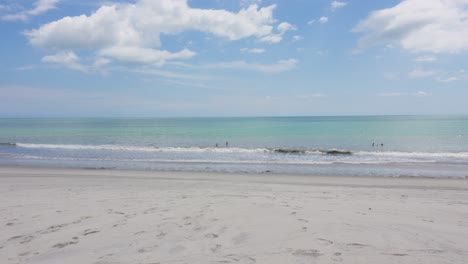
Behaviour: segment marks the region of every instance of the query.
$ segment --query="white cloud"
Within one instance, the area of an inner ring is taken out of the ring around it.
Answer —
[[[308,20],[307,24],[310,25],[314,24],[316,21],[317,20],[313,19],[309,21]]]
[[[252,49],[246,48],[241,48],[240,51],[242,52],[249,53],[253,53],[260,54],[258,53],[263,53],[267,50],[260,48],[250,48]]]
[[[346,2],[334,1],[331,3],[331,7],[334,12],[335,10],[343,7],[347,5],[347,3]]]
[[[303,37],[299,35],[295,35],[292,37],[292,41],[295,42],[299,41],[303,39]]]
[[[414,59],[414,61],[419,62],[430,62],[437,61],[437,58],[433,56],[423,55],[425,56],[419,56]]]
[[[328,20],[328,17],[321,16],[323,17],[320,17],[318,21],[319,21],[319,23],[323,24],[328,22],[329,18]]]
[[[134,68],[130,69],[126,68],[122,68],[118,69],[118,70],[126,72],[128,71],[136,73],[152,75],[158,76],[171,79],[198,80],[196,81],[204,80],[208,80],[213,78],[210,76],[199,75],[187,74],[169,71],[162,70],[151,68],[145,67],[141,67],[143,68]]]
[[[263,42],[278,43],[282,40],[282,34],[271,34],[273,35],[269,35],[261,38],[262,43]]]
[[[411,78],[422,78],[434,76],[438,74],[439,73],[438,71],[430,70],[420,70],[419,69],[411,71],[408,75]]]
[[[125,47],[114,46],[112,47],[102,49],[99,53],[101,56],[108,57],[122,61],[134,63],[151,64],[160,66],[164,64],[166,60],[181,59],[188,59],[194,56],[195,53],[187,49],[182,50],[176,53],[172,53],[167,51],[161,50],[157,50],[148,48],[132,47],[131,46]]]
[[[468,80],[468,76],[463,69],[459,69],[461,70],[444,72],[441,75],[436,78],[437,81],[446,83],[451,82],[464,80]]]
[[[301,94],[295,95],[296,98],[301,99],[308,99],[319,98],[326,97],[326,95],[319,93],[315,93],[311,94]]]
[[[240,0],[240,4],[242,7],[246,7],[251,5],[254,4],[260,5],[262,1],[263,0]]]
[[[438,76],[437,81],[442,82],[450,82],[457,81],[461,80],[460,77],[450,76],[452,77],[445,77],[447,78],[439,77]]]
[[[273,27],[275,20],[272,13],[276,5],[260,8],[255,5],[242,9],[237,14],[224,10],[198,9],[189,7],[186,0],[162,0],[156,1],[140,0],[133,4],[115,4],[101,7],[89,16],[84,15],[72,17],[66,17],[44,25],[39,28],[26,32],[32,44],[38,46],[47,48],[68,49],[80,48],[91,49],[112,46],[135,46],[160,47],[160,34],[175,34],[189,30],[196,30],[212,34],[232,40],[236,40],[248,37],[264,38],[274,34]],[[280,33],[291,26],[283,21],[278,27]]]
[[[12,21],[19,21],[17,20],[25,21],[29,19],[30,17],[39,15],[48,11],[52,9],[55,9],[57,4],[60,0],[39,0],[35,2],[34,3],[34,8],[24,11],[12,14],[9,14],[1,16],[2,21],[3,20]],[[9,10],[8,6],[4,6],[5,10]]]
[[[60,64],[72,69],[84,72],[87,72],[87,67],[79,63],[80,59],[79,58],[74,52],[69,51],[67,52],[60,52],[54,55],[43,56],[42,60],[43,62],[54,63]]]
[[[422,91],[418,91],[413,93],[397,92],[393,92],[383,93],[377,94],[377,96],[384,97],[396,97],[405,96],[420,97],[424,97],[431,96],[431,94],[427,92]]]
[[[89,73],[95,70],[99,71],[100,73],[105,75],[108,74],[108,70],[103,67],[107,65],[112,61],[106,58],[99,57],[92,61],[87,60],[87,63],[83,63],[81,59],[72,51],[60,51],[53,55],[47,55],[42,58],[42,62],[59,64],[71,69],[87,73]]]
[[[281,22],[283,23],[280,23],[277,27],[280,32],[285,32],[291,30],[296,30],[296,28],[292,25],[291,24],[286,22]]]
[[[177,65],[189,68],[200,69],[228,69],[245,70],[256,71],[266,73],[279,73],[289,71],[293,69],[297,66],[298,61],[294,59],[290,59],[286,60],[281,60],[271,64],[254,63],[250,63],[243,61],[236,61],[215,63],[202,65],[194,65],[179,63]]]
[[[404,49],[413,52],[450,53],[459,53],[468,49],[468,6],[468,0],[403,0],[394,7],[378,10],[370,13],[368,17],[359,23],[353,30],[363,34],[358,43],[358,48],[362,49],[370,46],[395,43]]]
[[[32,45],[57,51],[91,51],[101,57],[111,58],[115,61],[156,65],[160,66],[171,60],[188,59],[195,55],[194,52],[186,49],[178,51],[166,51],[161,49],[162,44],[160,38],[160,34],[175,35],[185,31],[195,30],[225,38],[232,41],[252,37],[264,42],[276,43],[281,41],[285,32],[295,29],[293,25],[286,22],[278,23],[273,14],[276,4],[260,8],[254,4],[235,13],[226,10],[202,9],[189,7],[187,0],[139,0],[134,3],[115,3],[102,6],[90,15],[83,15],[63,18],[49,23],[25,33]]]
[[[413,94],[413,95],[417,97],[426,97],[431,95],[432,94],[423,91],[419,91]]]
[[[257,71],[265,73],[279,73],[291,70],[295,68],[297,64],[297,60],[291,59],[286,60],[281,60],[275,63],[271,64],[249,63],[242,61],[236,61],[224,63],[218,63],[210,65],[208,67],[219,68],[231,69],[248,70]]]
[[[288,31],[292,30],[296,30],[296,28],[292,25],[291,24],[286,22],[281,22],[277,27],[279,33],[275,34],[271,34],[261,38],[260,41],[264,42],[277,43],[281,41],[284,34]]]
[[[464,70],[450,71],[444,70],[429,70],[417,69],[410,72],[409,72],[408,76],[411,78],[425,78],[432,77],[435,81],[448,83],[449,82],[464,80],[468,79],[468,77],[465,73]]]

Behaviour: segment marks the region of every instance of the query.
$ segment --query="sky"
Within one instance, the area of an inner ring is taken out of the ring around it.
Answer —
[[[60,0],[0,0],[0,117],[171,117],[210,116],[284,116],[418,114],[468,114],[468,0],[252,0],[136,0],[132,1]]]

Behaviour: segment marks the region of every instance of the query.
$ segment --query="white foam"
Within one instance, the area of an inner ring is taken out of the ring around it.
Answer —
[[[65,144],[40,144],[18,143],[17,142],[16,147],[29,148],[56,149],[81,150],[98,150],[119,151],[142,152],[156,152],[189,153],[263,153],[276,153],[274,148],[248,148],[226,147],[144,147],[132,146],[110,145],[87,145]],[[426,158],[437,159],[443,158],[466,159],[468,160],[468,152],[413,152],[391,151],[357,151],[350,155],[343,156],[339,155],[334,157],[344,157],[337,160],[342,160],[346,157],[365,157],[388,158]],[[322,156],[327,155],[326,150],[304,150],[306,155],[318,155]]]
[[[151,152],[176,152],[199,153],[205,152],[226,153],[262,153],[270,151],[265,148],[256,148],[252,149],[231,147],[227,148],[221,147],[217,148],[213,147],[185,147],[142,147],[132,146],[110,145],[81,145],[59,144],[35,144],[17,143],[16,146],[26,148],[33,148],[56,149],[83,150],[99,150],[122,151]]]
[[[373,152],[363,151],[358,151],[353,154],[358,156],[365,155],[369,156],[388,157],[413,158],[453,158],[468,159],[468,152],[411,152],[389,151],[377,151]]]

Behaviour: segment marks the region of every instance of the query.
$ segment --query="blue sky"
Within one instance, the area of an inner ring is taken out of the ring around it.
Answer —
[[[1,59],[0,64],[0,91],[3,99],[0,105],[0,116],[7,117],[171,116],[261,116],[328,115],[419,114],[468,114],[468,0],[342,0],[275,0],[187,0],[87,1],[56,0],[18,1],[0,0]]]

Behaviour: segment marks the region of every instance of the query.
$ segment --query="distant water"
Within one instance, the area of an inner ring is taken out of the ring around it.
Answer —
[[[361,116],[357,117],[276,117],[254,118],[130,118],[60,119],[0,119],[0,166],[31,166],[122,169],[205,171],[268,173],[290,173],[332,175],[468,177],[468,116]]]

